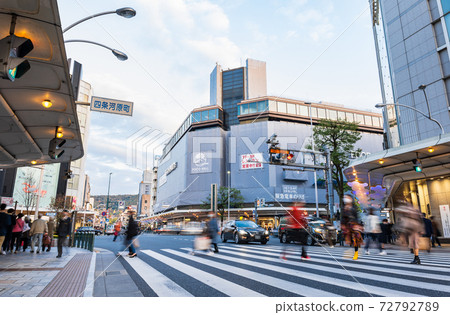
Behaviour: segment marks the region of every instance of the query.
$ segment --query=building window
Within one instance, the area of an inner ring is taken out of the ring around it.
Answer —
[[[269,100],[269,111],[277,112],[275,111],[277,111],[277,108],[276,101]]]
[[[208,119],[208,111],[202,111],[201,114],[201,120],[203,121],[207,121]]]
[[[338,120],[344,120],[346,119],[345,114],[345,112],[338,111]]]
[[[359,124],[364,124],[364,120],[363,115],[359,114],[355,114],[355,122]]]
[[[196,123],[201,121],[201,112],[194,112],[192,116],[193,116],[192,121],[193,119],[193,123]]]
[[[278,112],[282,113],[286,113],[287,112],[286,103],[282,102],[277,102],[278,108]]]
[[[446,0],[441,0],[441,2],[444,15],[445,14],[449,12],[450,12],[450,1]]]
[[[349,112],[345,113],[346,117],[346,120],[349,122],[354,122],[354,117],[353,113],[347,113]]]
[[[334,110],[327,110],[327,118],[333,120],[337,120],[337,112]]]
[[[240,111],[239,115],[249,114],[248,113],[248,104],[244,104],[240,106]]]
[[[319,108],[317,109],[318,117],[318,118],[323,119],[327,118],[326,117],[326,112],[324,108]]]
[[[303,105],[297,105],[297,114],[300,115],[305,116],[309,116],[308,113],[308,107]]]
[[[288,103],[287,106],[287,113],[289,114],[296,115],[296,104]]]
[[[262,101],[258,102],[258,110],[256,111],[260,112],[264,112],[268,110],[267,101]]]
[[[315,107],[311,107],[311,115],[309,115],[313,118],[317,118],[318,114],[317,113],[317,108]]]
[[[256,113],[257,111],[257,103],[250,103],[249,106],[249,111],[250,115],[252,113]]]
[[[372,122],[372,117],[367,115],[364,115],[364,124],[368,126],[372,126],[373,125]]]
[[[218,110],[216,109],[212,109],[214,110],[210,110],[209,113],[209,120],[214,120],[218,118]]]

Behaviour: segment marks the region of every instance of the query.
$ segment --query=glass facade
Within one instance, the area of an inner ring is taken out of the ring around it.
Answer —
[[[245,84],[244,86],[245,78],[245,68],[240,68],[222,72],[222,106],[225,114],[224,121],[225,127],[229,128],[230,125],[234,125],[239,124],[239,120],[237,119],[238,113],[237,104],[242,101],[245,97]]]
[[[309,106],[305,105],[290,103],[280,101],[264,100],[255,102],[242,104],[238,105],[238,115],[261,113],[268,111],[298,116],[301,116],[309,118]],[[352,122],[357,122],[358,124],[373,127],[382,127],[382,118],[378,116],[364,115],[338,110],[311,106],[312,118],[319,119],[344,120]]]

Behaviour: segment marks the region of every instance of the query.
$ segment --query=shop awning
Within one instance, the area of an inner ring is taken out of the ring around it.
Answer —
[[[30,165],[31,161],[36,160],[37,164],[75,160],[83,156],[83,148],[67,61],[58,9],[56,0],[29,0],[25,1],[9,0],[2,0],[0,6],[0,40],[5,39],[4,44],[8,42],[8,36],[12,35],[29,39],[34,47],[24,58],[29,62],[30,68],[23,76],[12,81],[7,78],[0,78],[0,168]],[[66,152],[56,160],[51,159],[48,153],[50,142],[55,136],[58,126],[63,133],[63,137],[66,141],[62,149]],[[42,104],[44,100],[51,100],[52,106],[46,109]],[[9,51],[9,46],[5,45]]]

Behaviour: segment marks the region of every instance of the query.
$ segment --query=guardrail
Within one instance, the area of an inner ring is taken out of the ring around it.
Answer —
[[[94,245],[94,239],[95,233],[93,232],[85,231],[87,232],[80,231],[82,232],[76,232],[74,235],[74,240],[73,247],[81,248],[86,249],[90,251],[93,251]]]

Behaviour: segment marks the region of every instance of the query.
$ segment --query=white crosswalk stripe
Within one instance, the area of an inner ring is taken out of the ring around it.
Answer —
[[[248,296],[253,297],[260,297],[265,296],[259,293],[233,283],[229,281],[190,266],[150,250],[143,250],[142,252],[152,257],[157,259],[174,268],[220,291],[231,297],[244,297]]]
[[[155,269],[140,259],[136,257],[135,258],[126,260],[128,263],[150,287],[158,296],[163,297],[192,297],[194,296],[164,275],[159,272]]]
[[[308,253],[312,259],[306,262],[300,262],[300,246],[237,244],[219,244],[219,254],[208,256],[204,254],[189,255],[190,248],[151,250],[142,250],[137,258],[125,258],[125,260],[159,297],[205,296],[209,292],[235,297],[281,296],[289,293],[293,295],[312,297],[365,296],[409,297],[430,296],[450,296],[450,266],[444,263],[450,260],[450,253],[444,252],[431,253],[424,257],[424,265],[409,265],[412,256],[406,251],[389,251],[388,256],[371,255],[365,256],[362,249],[358,261],[343,258],[344,251],[353,249],[346,247],[329,249],[330,248],[317,246],[308,248]],[[287,261],[280,259],[280,255],[284,250],[287,254]],[[197,280],[190,286],[181,281]],[[155,266],[151,266],[152,261],[158,262]],[[170,278],[163,273],[170,272]],[[202,288],[196,288],[201,284]]]

